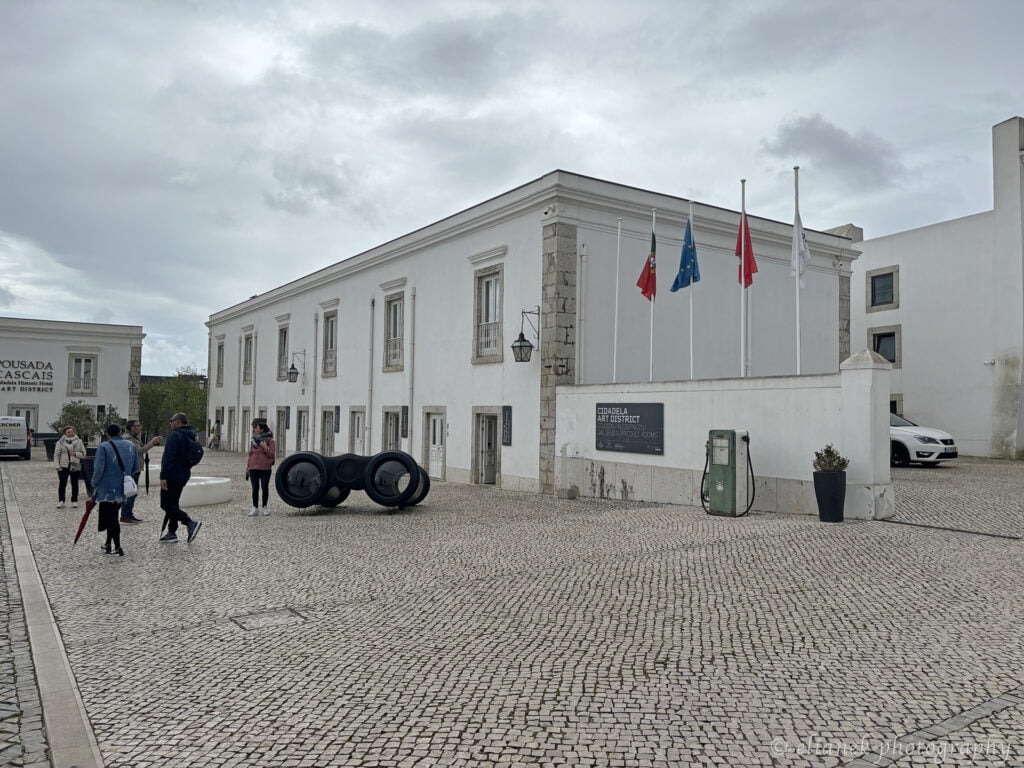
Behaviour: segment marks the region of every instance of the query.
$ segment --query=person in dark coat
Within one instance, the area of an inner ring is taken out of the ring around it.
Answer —
[[[124,555],[120,540],[119,510],[124,498],[124,477],[138,471],[139,463],[138,454],[134,446],[121,436],[121,427],[116,424],[110,424],[105,431],[109,438],[98,447],[94,462],[94,469],[92,478],[93,498],[99,505],[99,531],[106,531],[106,542],[103,549],[107,554]]]
[[[196,440],[196,431],[188,426],[187,415],[179,412],[170,418],[171,432],[166,441],[161,463],[160,477],[161,487],[160,507],[165,513],[167,524],[167,533],[160,538],[160,542],[176,542],[178,538],[176,533],[179,522],[185,525],[188,532],[187,542],[191,543],[198,533],[202,522],[193,520],[180,508],[180,497],[191,475],[190,443]]]

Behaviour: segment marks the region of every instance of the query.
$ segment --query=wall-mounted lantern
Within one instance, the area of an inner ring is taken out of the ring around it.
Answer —
[[[518,337],[511,346],[515,362],[529,362],[531,358],[531,354],[535,346],[539,346],[539,330],[538,330],[540,310],[538,305],[535,310],[521,310],[521,329]],[[537,340],[536,345],[532,344],[524,335],[524,330],[526,321],[530,323],[533,334]],[[537,325],[530,319],[530,315],[537,315]]]

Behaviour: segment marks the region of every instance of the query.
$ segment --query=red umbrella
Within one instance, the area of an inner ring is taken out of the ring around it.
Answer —
[[[85,510],[74,539],[73,546],[75,545],[81,536],[90,515],[96,503],[92,498],[85,501]]]

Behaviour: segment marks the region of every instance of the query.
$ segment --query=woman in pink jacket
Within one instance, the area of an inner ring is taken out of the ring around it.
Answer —
[[[275,460],[276,445],[272,433],[267,424],[263,421],[255,420],[253,424],[253,430],[248,457],[246,474],[252,485],[252,507],[247,516],[255,516],[260,512],[259,501],[259,492],[262,487],[262,515],[269,515],[268,502],[271,471]]]

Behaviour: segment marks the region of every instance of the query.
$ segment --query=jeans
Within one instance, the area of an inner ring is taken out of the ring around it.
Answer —
[[[269,491],[269,482],[271,474],[271,470],[264,470],[250,469],[248,471],[250,480],[252,487],[252,506],[255,507],[261,506],[258,503],[259,492],[262,488],[262,505],[265,509],[268,503]]]
[[[130,519],[134,517],[134,507],[137,496],[132,496],[130,497],[126,497],[121,506],[120,515],[121,519]],[[140,477],[141,473],[134,473],[133,477],[137,485]]]
[[[71,482],[71,502],[76,504],[78,500],[80,471],[73,471],[67,468],[62,468],[58,471],[59,485],[58,491],[59,497],[59,502],[64,503],[66,499],[66,488],[69,478]]]

